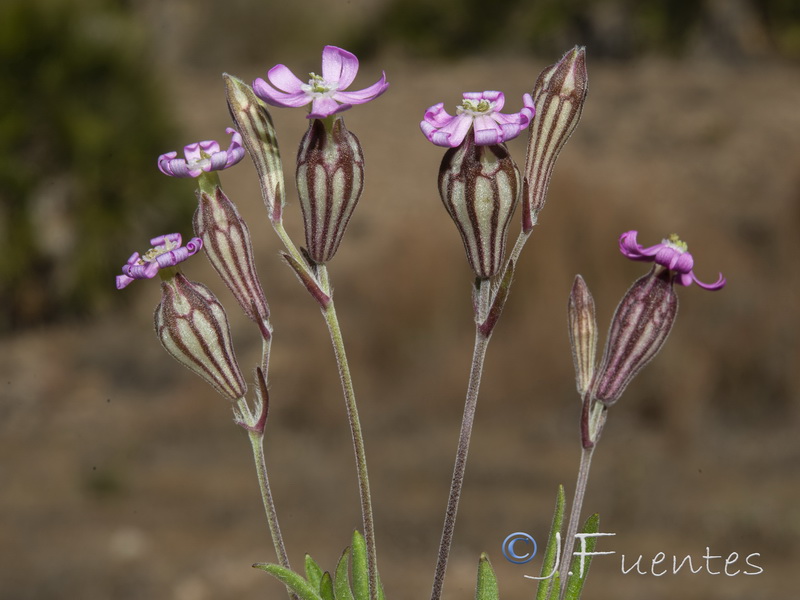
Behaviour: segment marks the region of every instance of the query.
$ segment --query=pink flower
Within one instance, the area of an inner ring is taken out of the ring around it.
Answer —
[[[334,46],[325,46],[322,53],[322,76],[310,72],[308,82],[304,83],[283,64],[279,64],[268,71],[268,78],[272,86],[261,78],[255,79],[252,86],[256,95],[270,105],[280,107],[299,107],[311,104],[311,109],[307,119],[321,119],[346,110],[357,104],[363,104],[376,98],[385,92],[389,85],[383,72],[381,79],[374,84],[362,90],[347,92],[343,91],[354,81],[359,65],[357,57],[350,52]]]
[[[687,286],[694,282],[701,287],[708,290],[718,290],[726,284],[726,280],[720,272],[717,282],[711,284],[706,284],[699,281],[693,273],[693,257],[688,251],[688,246],[679,239],[677,235],[673,234],[659,244],[646,248],[636,242],[637,231],[629,231],[620,235],[619,242],[620,251],[629,259],[639,261],[653,262],[677,274],[676,280],[680,285]]]
[[[142,255],[135,251],[122,268],[123,275],[116,276],[116,289],[123,289],[136,279],[152,279],[160,269],[174,266],[185,260],[199,251],[202,247],[203,243],[200,238],[192,238],[185,246],[181,246],[182,238],[178,232],[151,239],[152,248]]]
[[[160,155],[158,159],[158,167],[161,172],[169,176],[185,178],[197,178],[201,173],[225,169],[241,161],[245,153],[241,136],[237,131],[228,127],[225,132],[231,136],[231,142],[228,150],[221,150],[219,143],[213,140],[203,141],[187,145],[184,149],[185,158],[177,158],[177,152],[173,151]]]
[[[464,93],[462,103],[457,109],[455,117],[445,112],[443,103],[438,103],[427,110],[420,126],[427,139],[438,146],[457,147],[462,143],[471,128],[474,128],[475,145],[486,145],[499,144],[514,138],[527,126],[535,113],[535,109],[531,95],[526,93],[523,97],[524,108],[518,113],[505,114],[498,112],[504,107],[504,94],[497,91],[485,91],[481,93]]]

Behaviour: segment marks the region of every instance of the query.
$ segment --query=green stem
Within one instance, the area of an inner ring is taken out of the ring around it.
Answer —
[[[481,377],[487,349],[491,334],[485,335],[481,332],[479,326],[485,319],[488,312],[491,290],[490,280],[480,280],[476,316],[476,335],[467,393],[455,461],[453,474],[440,543],[431,596],[431,600],[439,600],[441,596],[454,530],[460,496],[462,491],[469,446],[476,410]]]
[[[570,514],[570,518],[564,542],[564,551],[559,576],[561,584],[560,598],[563,598],[566,591],[569,576],[568,572],[571,564],[574,547],[574,543],[578,528],[579,521],[589,475],[593,453],[595,446],[588,448],[582,448],[581,457],[575,493],[572,504]]]
[[[287,250],[296,261],[301,265],[305,267],[308,265],[308,262],[291,239],[285,229],[281,221],[273,221],[272,224],[273,228]],[[306,270],[313,276],[310,270]]]
[[[263,444],[263,431],[247,429],[254,460],[260,490],[269,528],[276,554],[280,564],[287,569],[291,568],[281,532],[269,482]],[[244,398],[238,401],[238,413],[243,423],[252,428],[256,423],[259,417],[253,416]],[[287,589],[291,600],[299,600],[296,594]],[[264,408],[259,406],[259,411]]]
[[[374,523],[365,450],[352,379],[350,372],[342,334],[333,300],[322,311],[327,325],[337,361],[340,379],[344,395],[348,422],[350,427],[356,461],[367,557],[370,596],[370,600],[377,600],[379,591],[376,548]],[[332,298],[332,291],[326,266],[318,265],[319,282],[322,290]]]
[[[594,451],[601,435],[607,416],[607,408],[602,403],[587,396],[584,401],[589,403],[589,411],[586,415],[588,422],[585,428],[588,438],[583,441],[581,457],[575,493],[570,512],[570,518],[564,543],[564,553],[559,573],[561,585],[560,598],[564,598],[567,588],[570,565],[574,548],[574,543],[578,528]]]

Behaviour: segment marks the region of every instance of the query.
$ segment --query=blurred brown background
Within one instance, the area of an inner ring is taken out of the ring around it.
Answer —
[[[132,250],[145,248],[149,237],[175,230],[189,236],[193,183],[159,176],[155,156],[200,139],[222,139],[229,123],[220,76],[225,70],[249,81],[280,61],[299,74],[317,69],[323,44],[342,45],[364,57],[355,88],[372,83],[384,68],[392,86],[381,99],[346,114],[348,127],[360,137],[368,162],[365,194],[331,270],[360,403],[372,478],[381,571],[390,599],[419,599],[429,593],[471,353],[470,277],[460,241],[439,200],[434,183],[441,154],[417,130],[424,109],[441,100],[452,108],[465,90],[501,89],[513,111],[540,71],[576,43],[587,45],[590,88],[583,119],[557,164],[546,208],[521,261],[510,301],[490,347],[445,597],[472,597],[478,555],[489,551],[505,598],[531,598],[538,559],[526,567],[508,564],[499,551],[504,536],[521,529],[544,543],[557,484],[573,488],[578,459],[577,406],[564,314],[572,277],[581,272],[595,295],[602,332],[626,287],[646,268],[623,259],[615,247],[618,234],[636,228],[647,245],[675,231],[690,245],[700,279],[729,278],[722,292],[682,289],[680,316],[665,348],[614,407],[593,468],[585,510],[601,514],[602,530],[618,534],[601,546],[619,554],[595,560],[585,599],[763,599],[792,597],[800,531],[797,270],[800,211],[800,17],[793,1],[508,2],[494,8],[469,0],[354,0],[350,2],[58,1],[10,1],[1,10],[0,195],[2,334],[0,356],[0,599],[204,599],[282,597],[282,587],[249,564],[274,560],[244,434],[233,425],[225,401],[163,353],[150,328],[159,286],[140,281],[124,292],[113,291],[112,278]],[[291,559],[298,568],[306,551],[330,569],[360,522],[354,469],[333,357],[319,312],[278,257],[279,246],[265,219],[253,167],[247,159],[222,175],[223,185],[250,224],[275,327],[267,449],[273,488]],[[619,556],[701,555],[719,555],[759,553],[759,575],[621,575]],[[257,361],[259,339],[203,258],[185,264],[187,276],[210,284],[227,304],[243,370]],[[302,110],[273,110],[290,182],[294,150],[306,125]],[[287,227],[302,241],[299,211],[291,193]],[[524,159],[524,139],[510,145],[519,163]]]

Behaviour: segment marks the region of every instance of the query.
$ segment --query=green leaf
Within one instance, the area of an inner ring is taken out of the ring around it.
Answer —
[[[312,557],[308,553],[305,556],[305,574],[308,581],[315,589],[319,589],[323,571]]]
[[[307,581],[295,572],[280,565],[268,563],[256,563],[253,567],[263,570],[269,573],[285,584],[303,600],[323,600],[315,588]]]
[[[334,592],[335,600],[354,600],[353,594],[350,587],[349,576],[349,563],[350,547],[346,547],[339,561],[335,572],[334,585]]]
[[[482,553],[479,561],[475,600],[499,600],[499,591],[496,576],[486,553]]]
[[[366,549],[365,542],[363,537],[357,529],[353,534],[351,550],[352,554],[352,588],[355,600],[369,600],[369,580]]]
[[[565,494],[563,485],[560,485],[558,489],[556,503],[548,542],[545,550],[541,572],[539,576],[544,577],[550,575],[556,567],[556,560],[560,553],[560,544],[556,538],[556,534],[561,532],[563,525],[565,506]],[[541,579],[537,591],[536,600],[550,600],[551,596],[554,589],[557,597],[559,588],[559,580],[557,575],[547,579]]]
[[[592,556],[575,556],[570,566],[570,571],[574,574],[568,578],[565,599],[566,600],[579,600],[588,574]],[[599,530],[599,515],[596,513],[587,519],[581,533],[597,534]],[[597,537],[592,536],[585,539],[585,550],[586,554],[594,552],[597,544]]]
[[[321,580],[319,589],[320,591],[320,595],[323,600],[335,600],[334,595],[334,588],[332,579],[330,573],[326,571],[323,575]]]

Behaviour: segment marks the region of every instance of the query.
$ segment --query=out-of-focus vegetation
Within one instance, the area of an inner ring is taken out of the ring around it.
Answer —
[[[508,0],[491,7],[484,0],[388,0],[354,36],[353,50],[365,54],[389,45],[395,45],[416,56],[438,56],[453,57],[499,50],[553,54],[577,43],[591,47],[593,56],[630,59],[646,52],[680,56],[696,48],[702,52],[710,47],[724,59],[758,57],[776,53],[794,59],[800,58],[800,3],[792,0],[577,0]]]
[[[160,226],[168,229],[191,208],[166,201],[164,177],[155,168],[156,156],[174,145],[166,115],[146,59],[146,38],[125,9],[125,3],[114,0],[5,0],[0,6],[0,155],[0,306],[0,332],[94,310],[113,290],[113,276],[130,251],[132,235],[137,247],[162,230],[144,232],[142,228],[155,222],[146,213],[158,211]]]

